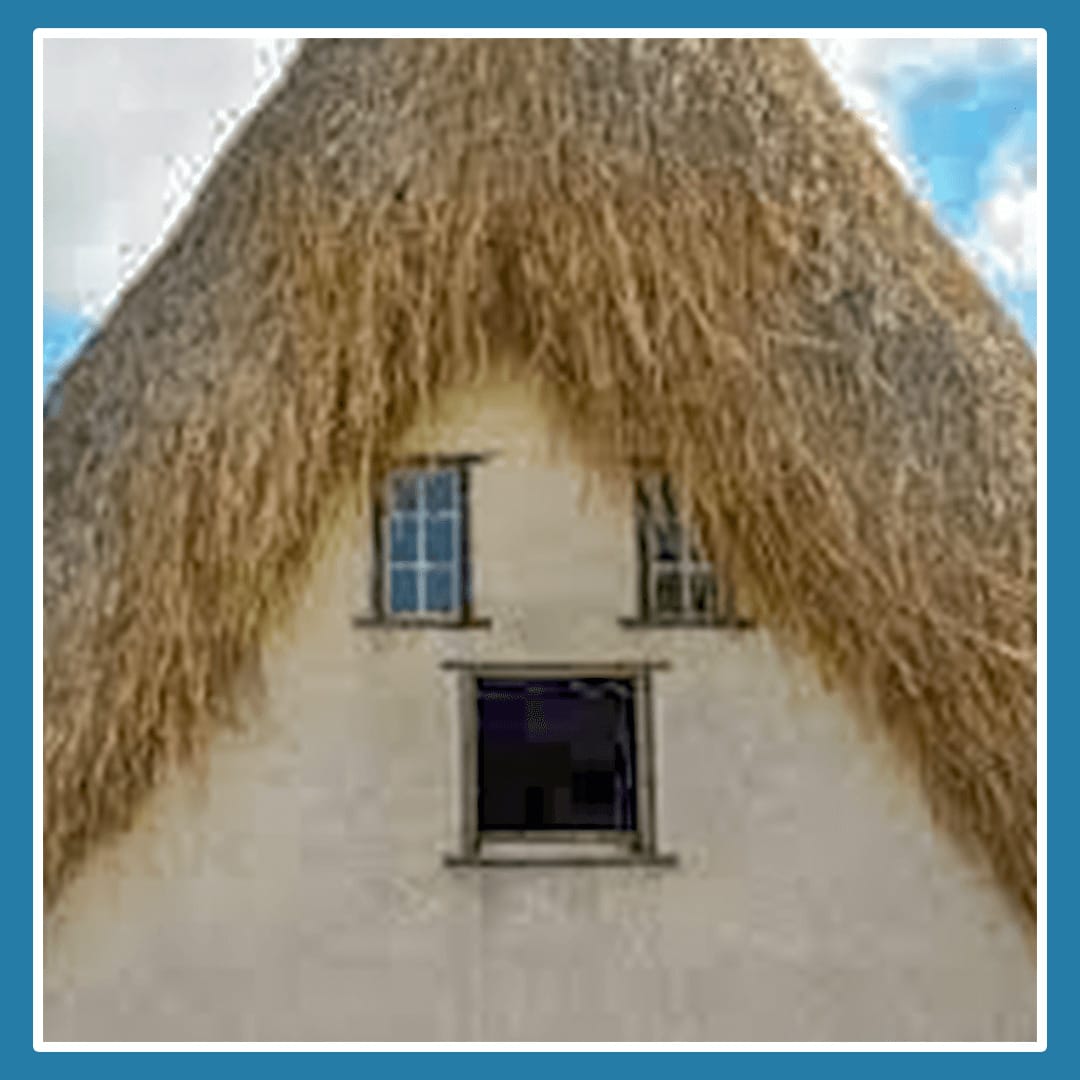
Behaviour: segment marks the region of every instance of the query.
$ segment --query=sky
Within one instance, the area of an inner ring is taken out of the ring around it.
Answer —
[[[55,39],[44,41],[43,113],[44,382],[47,387],[150,255],[191,196],[235,125],[271,88],[296,47],[295,38],[240,39]],[[1035,344],[1036,272],[1040,224],[1036,168],[1036,42],[1006,39],[842,39],[813,40],[812,44],[851,106],[864,115],[896,168],[966,254]]]

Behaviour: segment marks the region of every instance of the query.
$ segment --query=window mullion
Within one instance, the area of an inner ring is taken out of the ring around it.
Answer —
[[[423,471],[417,473],[417,582],[418,612],[424,614],[427,610],[426,538],[426,503],[425,499],[426,479],[427,474]]]
[[[470,498],[470,479],[465,465],[460,463],[455,474],[454,501],[456,512],[456,519],[453,551],[456,561],[454,577],[457,601],[455,611],[462,620],[471,618],[474,598],[473,591],[474,586],[471,567],[472,525],[468,517]]]
[[[450,573],[452,589],[451,596],[451,611],[460,611],[462,604],[461,590],[462,582],[462,542],[460,508],[453,510],[450,515],[451,527],[451,556]]]
[[[380,526],[382,533],[382,550],[386,563],[386,570],[382,577],[382,599],[383,611],[389,613],[393,611],[391,583],[393,574],[392,525],[395,506],[393,498],[393,484],[392,475],[386,479],[384,493],[386,512]]]
[[[692,540],[689,522],[685,521],[684,515],[680,513],[680,518],[684,519],[680,523],[680,587],[682,615],[687,617],[691,612],[691,590],[690,585],[692,577],[691,564],[692,548]]]

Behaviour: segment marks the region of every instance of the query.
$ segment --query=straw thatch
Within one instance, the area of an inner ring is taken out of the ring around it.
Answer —
[[[277,93],[239,135],[166,248],[127,294],[50,399],[45,431],[45,876],[50,901],[96,841],[127,827],[143,798],[175,762],[191,759],[232,715],[230,690],[301,589],[330,522],[425,400],[507,354],[542,384],[594,469],[639,452],[659,457],[686,482],[709,548],[728,562],[756,617],[889,730],[917,767],[935,812],[969,848],[982,852],[1024,912],[1033,914],[1036,894],[1036,389],[1034,360],[1015,328],[891,171],[864,126],[846,110],[805,44],[794,41],[457,41],[317,42],[305,46]]]

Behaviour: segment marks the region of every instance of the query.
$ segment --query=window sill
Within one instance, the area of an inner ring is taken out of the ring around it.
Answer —
[[[675,619],[650,619],[638,617],[620,617],[617,622],[622,628],[641,630],[681,630],[686,629],[709,630],[751,630],[756,628],[756,624],[746,619],[722,620],[698,620],[685,618]]]
[[[415,630],[436,630],[453,631],[490,629],[493,624],[490,618],[447,619],[431,618],[401,619],[375,616],[353,616],[352,627],[359,629]]]
[[[451,868],[540,868],[629,867],[658,868],[675,868],[678,864],[678,857],[672,853],[640,853],[628,852],[621,854],[546,854],[541,850],[534,855],[488,853],[462,854],[445,854],[442,859],[445,866]]]

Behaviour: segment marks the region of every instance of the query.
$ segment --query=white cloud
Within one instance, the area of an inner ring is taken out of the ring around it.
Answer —
[[[912,55],[911,43],[889,39],[844,39],[811,39],[810,43],[835,82],[846,104],[859,113],[874,132],[879,146],[912,190],[922,195],[927,194],[918,180],[899,141],[898,134],[901,126],[896,95],[890,91],[889,82],[894,71],[902,65],[901,57]]]
[[[975,241],[985,248],[989,257],[1013,286],[1023,289],[1034,289],[1036,282],[1038,249],[1036,239],[1036,230],[1039,214],[1037,193],[1034,188],[1027,187],[1014,189],[1010,185],[1000,190],[980,205],[980,228]]]
[[[212,157],[245,112],[275,78],[288,54],[290,42],[270,39],[47,39],[44,44],[43,150],[44,154],[44,289],[59,306],[97,316],[153,250],[202,177]]]
[[[811,39],[810,43],[835,79],[845,97],[855,108],[891,112],[896,96],[919,83],[952,71],[968,71],[1036,61],[1036,43],[1034,39],[992,38],[845,38],[841,39]]]
[[[1036,287],[1039,254],[1038,241],[1042,233],[1034,147],[1024,141],[1021,124],[999,144],[985,172],[984,187],[991,193],[977,205],[978,226],[971,242],[973,253],[994,280],[1012,289],[1030,290]]]
[[[880,145],[916,196],[929,202],[931,191],[919,163],[901,142],[903,101],[923,83],[950,73],[962,72],[976,75],[1016,64],[1035,64],[1037,47],[1034,39],[867,39],[848,38],[815,40],[811,43],[849,105],[861,113],[875,131]],[[1024,142],[1022,122],[998,145],[982,178],[981,187],[990,193],[976,205],[977,227],[973,234],[957,238],[964,250],[996,289],[1035,289],[1040,222],[1034,148]]]

